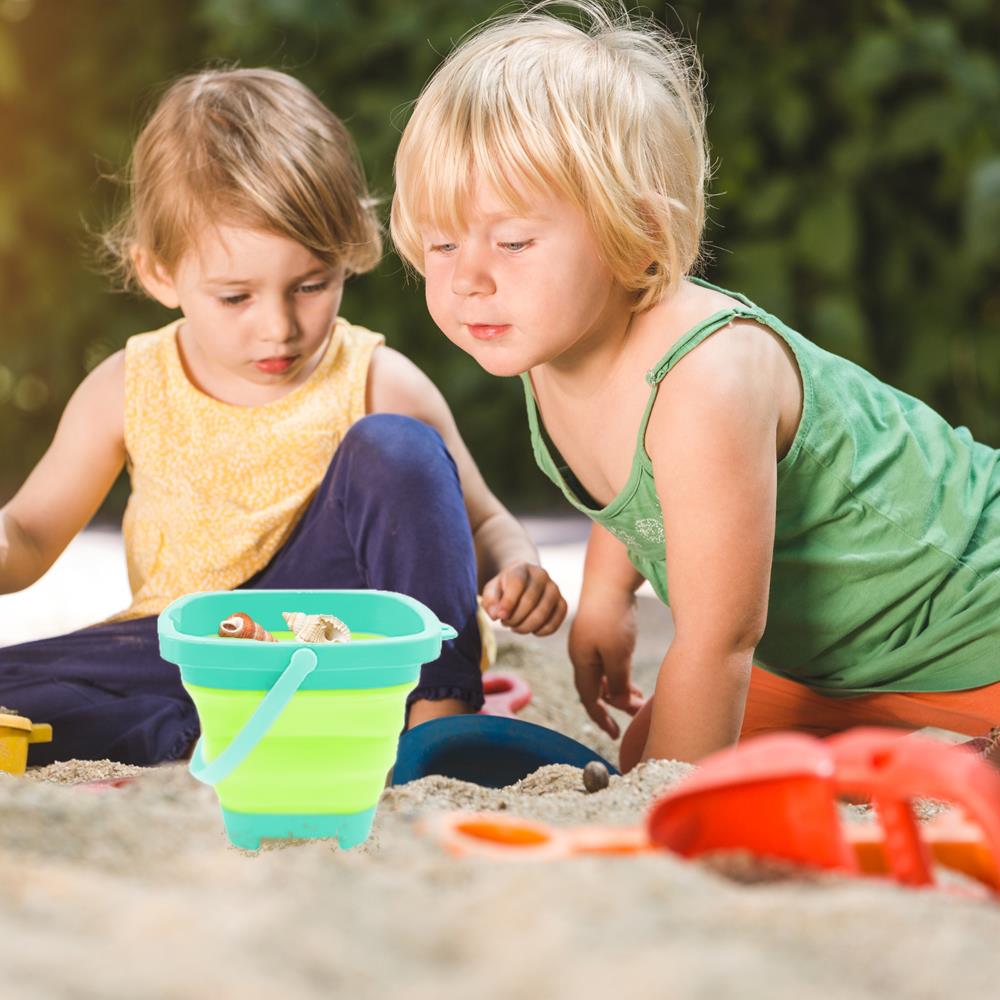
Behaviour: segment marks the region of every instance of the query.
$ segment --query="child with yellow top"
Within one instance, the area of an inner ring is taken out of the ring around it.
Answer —
[[[182,316],[159,330],[138,335],[90,373],[69,401],[51,446],[16,495],[0,511],[0,594],[21,589],[38,579],[94,514],[124,465],[132,485],[123,526],[133,604],[112,620],[71,634],[0,649],[0,704],[53,726],[54,742],[31,747],[34,765],[72,757],[150,764],[182,757],[198,734],[198,717],[174,667],[159,658],[155,616],[173,599],[187,592],[237,588],[374,588],[409,593],[460,632],[423,671],[409,704],[408,725],[482,707],[477,589],[488,614],[520,632],[551,633],[565,617],[566,605],[522,528],[489,490],[462,440],[442,394],[412,362],[384,345],[384,337],[337,315],[346,278],[373,268],[381,254],[380,232],[352,141],[342,123],[305,86],[283,73],[262,69],[201,72],[170,86],[137,139],[131,166],[129,210],[105,239],[126,280]]]

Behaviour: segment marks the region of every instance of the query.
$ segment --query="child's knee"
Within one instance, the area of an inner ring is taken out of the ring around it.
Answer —
[[[354,423],[346,433],[337,452],[366,460],[373,460],[403,467],[418,463],[432,455],[438,455],[444,450],[447,455],[441,436],[434,428],[415,418],[399,414],[380,413],[367,415]]]
[[[338,449],[338,456],[347,459],[350,470],[364,474],[351,477],[352,486],[363,483],[365,488],[382,497],[410,494],[426,483],[439,490],[443,475],[457,477],[453,460],[438,432],[423,422],[407,416],[392,414],[373,414],[358,420],[348,431]]]

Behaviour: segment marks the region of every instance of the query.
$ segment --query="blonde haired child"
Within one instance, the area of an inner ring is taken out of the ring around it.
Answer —
[[[695,52],[654,26],[631,21],[621,8],[581,2],[582,26],[552,17],[542,4],[473,32],[442,64],[419,96],[398,150],[391,233],[402,254],[424,277],[429,311],[446,336],[491,373],[523,378],[534,459],[574,506],[593,519],[579,610],[568,642],[578,691],[589,715],[614,737],[619,733],[609,705],[635,714],[620,749],[624,769],[650,756],[695,760],[748,734],[784,727],[826,734],[858,723],[942,727],[980,736],[1000,718],[1000,454],[948,424],[928,407],[819,347],[746,298],[690,276],[698,261],[709,166],[700,73]],[[644,578],[671,607],[677,631],[645,705],[629,674],[635,634],[634,592]]]
[[[416,366],[383,344],[383,337],[338,316],[345,278],[373,268],[380,256],[380,233],[353,144],[344,126],[303,84],[283,73],[264,69],[202,71],[169,87],[138,137],[131,164],[129,211],[107,236],[108,249],[127,280],[182,316],[158,331],[138,335],[94,370],[72,396],[50,447],[19,491],[0,512],[0,594],[35,581],[93,515],[125,463],[133,486],[123,524],[133,602],[112,621],[64,636],[0,649],[0,704],[53,726],[54,742],[32,748],[32,764],[78,756],[150,764],[183,756],[198,733],[198,718],[174,668],[158,656],[155,615],[174,598],[191,591],[236,588],[377,588],[405,592],[421,600],[460,632],[424,669],[410,700],[409,723],[480,708],[482,701],[476,565],[487,611],[519,631],[546,634],[560,625],[566,606],[523,530],[490,492],[469,455],[443,397]]]

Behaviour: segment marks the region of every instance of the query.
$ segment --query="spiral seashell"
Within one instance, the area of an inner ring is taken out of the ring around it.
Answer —
[[[284,612],[283,616],[294,636],[300,642],[313,643],[346,642],[350,640],[350,630],[344,622],[332,615],[326,614],[309,615],[299,612]]]
[[[223,637],[254,640],[268,642],[276,642],[275,638],[248,615],[242,612],[237,612],[221,622],[219,628],[219,636]]]

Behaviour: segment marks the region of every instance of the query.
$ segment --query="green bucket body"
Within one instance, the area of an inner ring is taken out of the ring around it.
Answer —
[[[406,697],[415,685],[405,684],[390,687],[339,691],[299,691],[257,745],[230,775],[214,786],[222,807],[244,813],[281,813],[310,814],[358,812],[376,805],[387,775],[395,760],[398,737],[404,721]],[[205,760],[216,758],[232,741],[263,699],[263,691],[238,691],[185,685],[197,708],[202,727]]]
[[[250,748],[231,769],[214,779],[199,775],[192,760],[192,773],[215,786],[231,840],[241,846],[257,847],[261,836],[348,836],[350,846],[366,838],[405,720],[405,699],[418,680],[421,665],[440,656],[441,641],[456,634],[419,601],[393,592],[333,590],[237,590],[188,595],[175,601],[158,617],[161,656],[179,665],[183,683],[197,707],[203,735],[195,757],[209,766],[239,743],[238,734],[266,718],[263,733],[255,742],[241,739]],[[294,641],[264,642],[217,637],[219,622],[241,610],[272,633],[286,629],[281,612],[330,613],[341,619],[355,632],[377,636],[347,643],[307,644]],[[307,648],[311,671],[297,680],[282,708],[269,710],[261,703],[290,668],[292,655]]]

